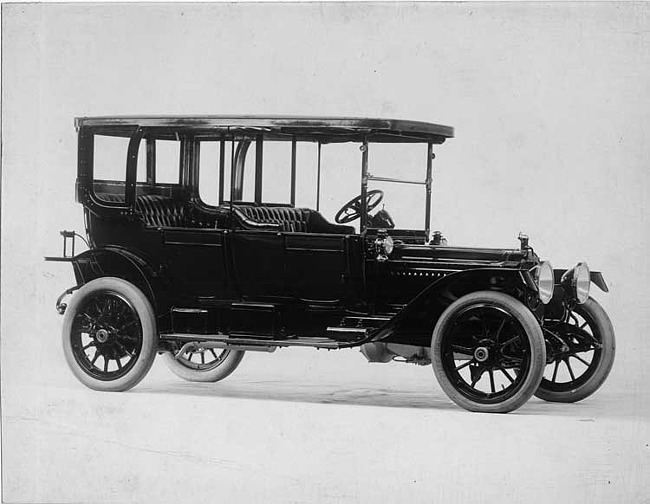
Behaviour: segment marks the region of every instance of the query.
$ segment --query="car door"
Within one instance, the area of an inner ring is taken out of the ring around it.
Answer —
[[[286,297],[284,266],[284,238],[282,233],[264,230],[243,230],[239,229],[232,231],[230,237],[232,256],[232,264],[236,280],[236,290],[240,297],[254,299]]]
[[[297,299],[332,304],[342,306],[348,304],[359,297],[362,282],[360,241],[359,236],[336,234],[285,233],[284,239],[286,288],[289,295]]]
[[[237,291],[241,297],[253,299],[276,299],[315,302],[332,303],[339,306],[359,297],[361,293],[362,277],[361,242],[358,236],[346,235],[248,230],[234,230],[231,236],[232,261],[236,277]]]
[[[226,253],[225,235],[223,230],[186,228],[163,228],[163,244],[167,265],[176,295],[189,298],[206,297],[222,298],[228,296],[229,283]]]

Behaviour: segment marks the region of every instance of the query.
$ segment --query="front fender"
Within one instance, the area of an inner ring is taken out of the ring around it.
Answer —
[[[516,298],[526,304],[527,294],[537,290],[534,280],[528,271],[517,269],[489,268],[480,268],[456,272],[448,275],[434,282],[426,288],[374,334],[373,341],[397,342],[428,347],[430,343],[431,335],[437,321],[448,306],[461,297],[472,292],[487,290],[503,292]]]

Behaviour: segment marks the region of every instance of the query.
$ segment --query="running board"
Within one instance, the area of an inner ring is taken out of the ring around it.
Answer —
[[[248,337],[231,337],[227,335],[219,334],[214,335],[181,333],[165,333],[160,335],[161,341],[193,342],[210,344],[212,348],[229,348],[245,350],[250,350],[273,351],[278,347],[307,347],[329,349],[337,349],[351,346],[345,342],[334,340],[330,338],[315,337],[313,338],[294,338],[282,340],[271,340],[262,338]]]
[[[181,348],[181,349],[174,353],[176,359],[180,358],[187,350],[198,351],[201,349],[224,349],[248,351],[268,352],[272,353],[278,348],[274,346],[236,345],[232,345],[216,341],[200,341],[192,340],[184,343]]]

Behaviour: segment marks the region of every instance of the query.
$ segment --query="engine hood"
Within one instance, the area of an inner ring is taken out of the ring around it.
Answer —
[[[390,257],[389,262],[395,262],[408,263],[414,266],[425,267],[429,265],[435,268],[453,267],[455,269],[468,269],[480,267],[505,267],[510,268],[523,266],[531,260],[527,251],[512,249],[439,246],[427,245],[402,244],[397,243]]]

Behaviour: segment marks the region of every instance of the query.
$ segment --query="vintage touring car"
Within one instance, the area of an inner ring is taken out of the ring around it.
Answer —
[[[615,349],[614,331],[606,313],[589,294],[592,283],[607,293],[604,277],[581,262],[567,270],[555,270],[535,253],[523,234],[516,249],[451,247],[439,232],[430,233],[430,213],[434,147],[454,135],[452,127],[416,121],[331,117],[194,116],[190,117],[84,117],[75,120],[78,137],[77,201],[84,205],[85,237],[63,230],[63,256],[45,258],[72,263],[77,284],[60,295],[56,306],[63,320],[63,349],[71,370],[80,381],[94,390],[123,391],[135,386],[147,373],[159,352],[174,373],[188,381],[217,382],[235,371],[246,351],[269,351],[294,346],[333,349],[358,347],[369,362],[399,361],[432,366],[440,386],[455,403],[471,411],[506,412],[520,407],[534,394],[547,401],[574,402],[593,394],[603,383],[612,367]],[[356,169],[339,172],[340,182],[328,192],[345,196],[343,180],[354,182],[360,194],[343,205],[331,221],[322,214],[321,166],[330,149],[336,152],[323,169],[353,159]],[[414,148],[422,167],[418,177],[403,178],[403,172],[374,175],[390,149]],[[388,200],[390,210],[378,208],[385,195],[378,187],[417,190],[424,223],[407,229],[401,207],[412,209],[414,198],[402,201]],[[311,181],[316,204],[297,205],[305,180]],[[88,249],[75,255],[75,235],[83,239]]]

